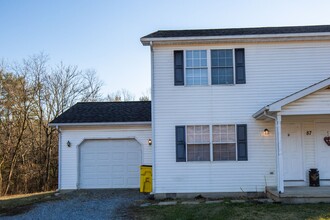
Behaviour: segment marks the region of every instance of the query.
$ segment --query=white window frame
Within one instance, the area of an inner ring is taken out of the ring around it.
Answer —
[[[185,125],[185,133],[186,141],[185,139],[186,157],[186,162],[193,162],[193,163],[197,162],[201,163],[210,162],[217,162],[215,163],[222,162],[237,162],[238,160],[238,151],[237,146],[238,148],[237,139],[237,123],[219,123],[217,124],[191,124]],[[210,148],[210,160],[208,161],[189,161],[188,158],[188,126],[209,126],[210,138],[209,146]],[[223,144],[230,143],[235,143],[235,160],[214,160],[213,155],[213,144],[220,144],[223,142],[213,142],[213,126],[220,126],[223,125],[234,125],[235,129],[235,142],[227,142]]]
[[[210,70],[210,85],[213,86],[232,86],[236,84],[236,67],[235,52],[235,48],[211,48],[213,49],[209,49],[210,53],[210,65],[208,66]],[[212,84],[212,73],[211,58],[212,60],[211,55],[211,50],[232,50],[233,60],[233,83],[231,84]]]
[[[203,86],[201,87],[208,86],[232,86],[236,85],[236,67],[235,52],[235,48],[229,48],[223,47],[225,48],[220,48],[214,47],[216,48],[191,48],[183,50],[184,51],[183,55],[184,61],[184,86],[187,87],[196,87]],[[212,85],[212,75],[211,56],[211,50],[230,50],[228,49],[232,50],[233,58],[233,84],[216,84]],[[187,70],[186,62],[187,64],[186,56],[186,52],[189,51],[193,51],[195,50],[206,50],[207,60],[207,67],[208,79],[208,83],[204,85],[187,85],[186,74],[187,76],[186,68]]]
[[[210,58],[209,51],[211,50],[204,48],[198,48],[193,49],[188,49],[184,50],[184,84],[185,86],[192,87],[206,86],[210,85],[209,70],[210,62]],[[187,55],[186,57],[187,51],[206,51],[206,67],[200,68],[199,69],[206,69],[207,71],[207,83],[205,84],[200,84],[194,85],[196,84],[188,85],[187,82],[187,69],[191,68],[192,69],[196,69],[198,68],[195,68],[187,67]]]
[[[212,134],[211,138],[212,137],[211,141],[212,145],[211,148],[212,146],[212,153],[213,153],[213,148],[213,144],[235,144],[235,160],[214,160],[213,155],[213,154],[212,155],[212,161],[218,162],[229,161],[238,161],[238,152],[237,145],[238,147],[237,140],[237,124],[232,124],[228,123],[226,124],[212,124],[211,126],[212,130]],[[234,125],[235,135],[234,134],[235,141],[233,142],[213,142],[213,126],[220,126],[222,125],[226,125],[226,126],[230,125]]]
[[[212,126],[211,126],[207,124],[192,124],[190,125],[185,125],[185,134],[186,132],[185,136],[186,138],[185,143],[186,153],[185,151],[186,155],[186,162],[208,162],[212,161],[212,155],[210,155],[210,160],[208,161],[189,161],[188,158],[188,126],[208,126],[209,128],[210,136],[211,134],[211,130],[210,130]],[[213,140],[209,139],[210,140],[208,144],[209,144],[210,149],[210,153],[211,153],[211,149],[212,141]],[[211,137],[212,136],[208,137],[211,138]],[[202,142],[201,144],[203,144]],[[206,146],[206,143],[205,144]]]

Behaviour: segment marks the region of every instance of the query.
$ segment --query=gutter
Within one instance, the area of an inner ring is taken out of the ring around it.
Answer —
[[[252,115],[252,117],[256,118],[254,119],[259,119],[260,117],[264,115],[265,112],[269,110],[269,106],[266,106],[262,108]]]
[[[98,126],[115,125],[150,125],[153,123],[149,122],[95,122],[87,123],[89,122],[85,122],[83,123],[49,123],[48,125],[52,127],[63,126],[63,127],[66,126]]]
[[[62,186],[61,185],[61,177],[62,171],[61,173],[62,165],[62,161],[61,163],[62,157],[62,152],[61,154],[62,148],[62,143],[61,130],[57,125],[56,128],[58,131],[58,190],[61,190]]]
[[[330,32],[325,32],[321,33],[306,33],[284,34],[266,34],[252,35],[254,34],[248,35],[239,35],[217,36],[203,36],[181,37],[160,37],[142,38],[140,39],[141,43],[145,46],[151,46],[150,42],[157,42],[178,41],[194,41],[203,40],[201,41],[210,40],[222,40],[226,41],[231,40],[239,40],[260,39],[275,39],[273,40],[280,38],[295,38],[296,40],[310,38],[321,38],[330,39]]]

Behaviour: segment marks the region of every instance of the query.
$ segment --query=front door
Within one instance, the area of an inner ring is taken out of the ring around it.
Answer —
[[[283,124],[282,129],[282,140],[283,158],[284,180],[289,181],[300,181],[304,180],[303,169],[303,154],[301,140],[301,129],[300,124],[296,124],[292,123],[293,124]]]
[[[315,140],[316,146],[316,160],[317,168],[319,169],[320,179],[322,180],[326,180],[330,181],[330,146],[328,146],[324,140],[325,137],[330,136],[330,123],[317,123],[316,126],[316,142]]]

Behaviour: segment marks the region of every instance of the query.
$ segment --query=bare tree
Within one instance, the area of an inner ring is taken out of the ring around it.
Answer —
[[[144,92],[143,92],[141,97],[139,97],[139,101],[150,101],[151,99],[151,89],[150,88],[148,89]]]
[[[65,65],[61,63],[53,68],[48,67],[48,56],[43,53],[29,57],[22,62],[12,65],[9,71],[4,67],[9,65],[0,65],[0,195],[7,194],[24,193],[54,189],[57,187],[57,149],[58,143],[57,130],[48,126],[49,122],[78,101],[96,101],[101,97],[100,92],[102,84],[98,79],[94,70],[89,70],[85,72],[80,71],[77,66]]]
[[[107,95],[106,99],[104,100],[112,102],[127,101],[133,101],[135,100],[135,96],[129,90],[125,89],[122,89]]]
[[[82,97],[81,101],[88,102],[92,102],[99,101],[103,98],[100,97],[102,96],[100,92],[103,85],[103,82],[99,80],[96,74],[96,71],[92,69],[88,69],[83,75],[84,79],[84,83],[85,83],[84,87],[85,89],[82,95]]]

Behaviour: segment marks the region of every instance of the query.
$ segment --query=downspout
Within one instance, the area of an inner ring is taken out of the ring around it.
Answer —
[[[61,170],[62,166],[61,159],[62,144],[61,137],[61,130],[57,125],[56,128],[58,131],[58,189],[57,189],[58,191],[61,190],[62,186],[61,188]]]
[[[283,170],[283,157],[282,152],[281,133],[281,121],[282,121],[280,112],[279,114],[278,112],[276,117],[266,114],[266,109],[263,113],[264,116],[275,120],[275,139],[276,151],[277,159],[276,157],[277,177],[277,189],[279,193],[284,193]]]
[[[150,41],[151,63],[151,115],[152,133],[152,193],[153,195],[156,191],[156,175],[155,168],[156,170],[155,155],[156,155],[155,150],[156,143],[155,138],[155,122],[154,117],[155,119],[154,112],[155,101],[154,88],[154,58],[153,43],[154,42]]]

